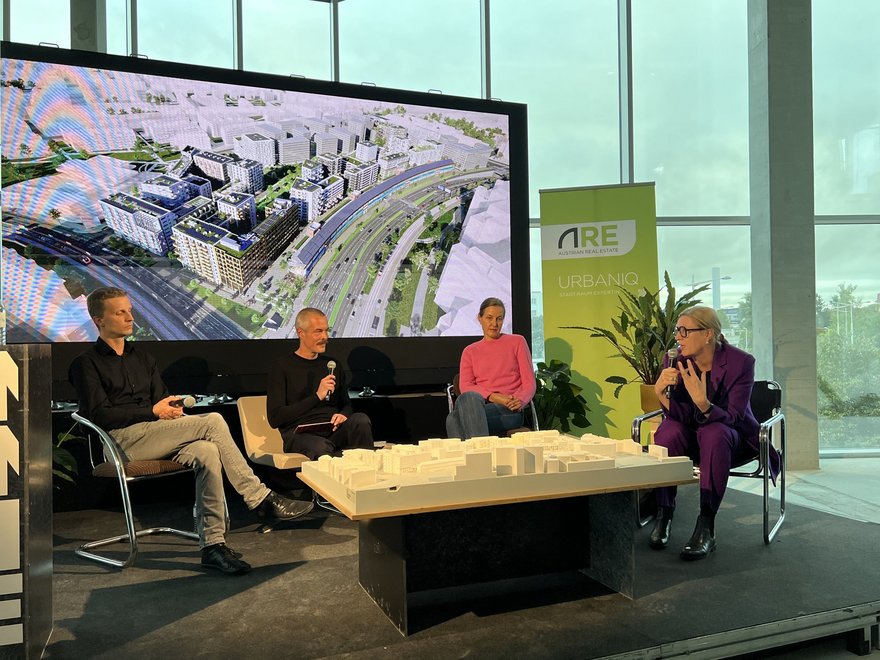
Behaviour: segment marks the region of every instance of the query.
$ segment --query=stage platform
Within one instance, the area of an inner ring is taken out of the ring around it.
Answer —
[[[390,658],[672,658],[722,658],[861,628],[869,632],[880,623],[880,525],[855,521],[794,505],[788,506],[785,524],[771,547],[762,544],[760,497],[730,490],[717,520],[718,550],[706,560],[687,564],[676,553],[689,536],[697,513],[696,490],[686,486],[681,492],[670,548],[659,552],[647,548],[648,527],[636,532],[638,561],[649,570],[641,598],[632,601],[574,572],[474,589],[470,599],[445,601],[442,593],[413,612],[410,637],[402,637],[358,585],[357,522],[324,512],[280,526],[268,534],[255,533],[258,525],[236,496],[230,495],[234,526],[228,540],[255,568],[248,576],[228,577],[201,569],[195,544],[155,537],[143,541],[137,565],[120,573],[77,558],[72,549],[82,541],[116,533],[123,521],[116,511],[92,510],[60,513],[55,516],[55,626],[45,658],[189,657]],[[185,527],[191,520],[191,507],[177,501],[166,505],[146,504],[139,509],[144,523],[159,523],[163,507],[175,511],[168,522]]]

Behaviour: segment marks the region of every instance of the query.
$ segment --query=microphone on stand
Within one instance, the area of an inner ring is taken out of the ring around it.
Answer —
[[[327,362],[328,375],[334,375],[334,371],[337,365],[335,361],[331,360]],[[324,400],[329,402],[331,393],[329,390],[325,396]]]
[[[668,367],[675,367],[677,362],[678,354],[677,348],[672,348],[667,351],[667,357]],[[665,393],[667,398],[671,400],[671,396],[673,391],[675,387],[675,384],[671,384],[666,387]]]
[[[196,401],[194,397],[190,395],[186,395],[170,402],[169,401],[169,405],[173,407],[186,408],[191,408],[195,405]]]

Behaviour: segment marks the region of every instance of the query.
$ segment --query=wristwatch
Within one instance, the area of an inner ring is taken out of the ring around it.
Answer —
[[[708,417],[714,407],[714,403],[709,402],[709,406],[707,410],[705,412],[701,411],[702,412],[700,413],[704,415],[704,417]]]

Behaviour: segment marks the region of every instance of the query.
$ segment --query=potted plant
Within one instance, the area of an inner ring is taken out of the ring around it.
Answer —
[[[663,272],[667,299],[661,303],[660,294],[662,290],[651,292],[643,288],[637,294],[621,288],[618,295],[619,314],[611,319],[612,329],[599,327],[565,326],[566,328],[587,330],[591,337],[604,339],[616,350],[610,357],[622,357],[635,371],[635,377],[613,376],[606,378],[606,382],[615,385],[614,396],[618,397],[622,388],[633,381],[642,383],[642,407],[646,410],[653,410],[659,407],[653,388],[662,368],[664,355],[676,345],[674,330],[677,319],[685,309],[702,302],[696,297],[710,286],[707,284],[688,292],[678,298],[667,272]]]
[[[72,453],[62,445],[71,442],[76,442],[84,440],[81,436],[75,435],[70,431],[58,433],[55,441],[52,446],[53,476],[70,483],[74,483],[74,478],[78,473],[78,468],[76,459]]]
[[[580,393],[583,388],[571,382],[570,366],[560,360],[552,359],[549,363],[539,362],[535,373],[536,381],[536,392],[533,398],[539,429],[556,429],[566,433],[570,432],[573,423],[576,427],[585,428],[590,425],[586,417],[587,407],[586,401]]]

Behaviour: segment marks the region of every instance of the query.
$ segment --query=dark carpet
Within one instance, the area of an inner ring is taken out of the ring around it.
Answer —
[[[357,584],[357,524],[321,511],[304,519],[281,524],[269,534],[256,534],[257,522],[234,494],[230,496],[233,521],[228,541],[255,568],[249,575],[230,577],[202,569],[195,544],[168,536],[144,539],[136,566],[120,572],[77,558],[72,551],[81,541],[122,533],[122,514],[110,509],[58,513],[55,517],[54,629],[45,658],[271,658],[595,658],[880,600],[880,527],[792,506],[774,544],[765,547],[761,537],[761,499],[753,495],[729,490],[717,521],[718,550],[704,561],[688,563],[678,559],[678,549],[689,538],[696,515],[696,491],[684,488],[673,525],[671,548],[657,552],[647,548],[648,527],[637,531],[638,600],[630,601],[576,572],[469,593],[466,601],[438,598],[413,613],[415,633],[404,639]],[[191,526],[191,505],[176,503],[135,505],[142,523]]]

